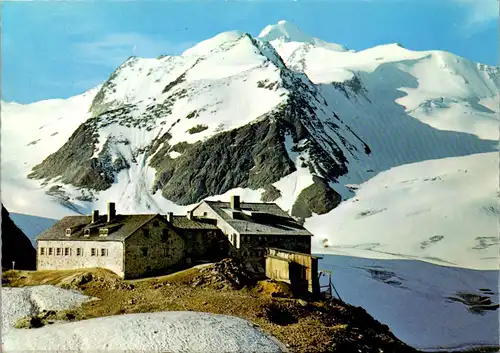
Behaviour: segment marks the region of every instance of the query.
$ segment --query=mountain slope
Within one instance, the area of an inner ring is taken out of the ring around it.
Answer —
[[[35,216],[23,214],[14,213],[10,213],[10,218],[21,230],[28,238],[31,242],[34,247],[36,247],[36,237],[43,231],[55,224],[59,219],[54,219]]]
[[[2,122],[11,137],[2,140],[3,151],[16,150],[14,159],[3,152],[3,199],[14,211],[56,218],[69,212],[87,213],[111,200],[118,202],[118,212],[184,211],[188,205],[205,198],[227,198],[232,191],[239,191],[250,201],[274,201],[297,216],[305,217],[329,211],[341,201],[354,197],[349,184],[362,184],[380,173],[405,164],[496,151],[497,112],[498,68],[472,63],[448,53],[408,51],[399,45],[385,45],[357,52],[307,35],[285,20],[267,27],[257,39],[243,32],[226,32],[200,43],[179,56],[165,56],[154,59],[130,58],[119,67],[101,87],[65,101],[48,101],[25,106],[8,103],[2,104]],[[38,122],[26,125],[17,136],[19,117]],[[314,198],[323,200],[319,205]]]
[[[121,171],[128,173],[136,169],[136,180],[147,179],[145,173],[153,167],[156,171],[151,193],[161,190],[163,197],[182,205],[192,204],[206,197],[223,193],[236,187],[269,188],[275,182],[297,170],[287,151],[287,147],[297,150],[304,160],[300,167],[321,178],[332,182],[349,171],[347,164],[355,165],[369,154],[370,149],[325,103],[317,88],[305,75],[288,70],[271,46],[239,31],[222,34],[199,44],[179,57],[165,57],[157,59],[129,59],[114,72],[95,97],[90,108],[92,117],[80,126],[59,150],[34,167],[29,177],[35,179],[44,179],[51,189],[62,183],[96,192],[109,189],[117,180]],[[325,192],[332,192],[327,183]]]
[[[315,251],[373,258],[391,258],[416,259],[441,265],[489,270],[498,269],[498,255],[500,251],[498,232],[500,209],[498,203],[498,153],[486,153],[478,155],[422,162],[398,167],[382,173],[365,183],[357,186],[356,196],[344,202],[334,210],[327,214],[317,216],[307,220],[305,226],[315,233]]]
[[[14,266],[15,269],[30,270],[34,270],[36,267],[36,252],[29,239],[14,223],[9,216],[9,213],[2,203],[1,224],[2,269],[10,269]]]

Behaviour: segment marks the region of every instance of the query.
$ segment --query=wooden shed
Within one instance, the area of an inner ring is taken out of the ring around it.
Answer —
[[[294,291],[301,292],[306,291],[315,294],[319,293],[318,262],[320,258],[306,253],[302,253],[276,248],[267,248],[266,253],[266,276],[271,279],[284,282],[289,283]]]

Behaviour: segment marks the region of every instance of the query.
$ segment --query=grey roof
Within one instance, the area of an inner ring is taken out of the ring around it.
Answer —
[[[314,259],[323,259],[323,257],[305,253],[295,251],[284,249],[273,247],[267,247],[268,249],[273,250],[280,252],[294,254],[305,256],[307,256]],[[280,257],[279,254],[278,257]],[[273,254],[272,256],[274,256]]]
[[[248,235],[295,235],[312,236],[312,234],[290,216],[275,203],[240,203],[240,209],[236,210],[231,209],[230,203],[217,201],[204,201],[226,222],[237,231],[241,234]],[[236,212],[238,219],[232,218],[231,214]]]
[[[285,262],[290,263],[293,261],[287,258],[280,257],[272,255],[265,255],[266,258],[270,258],[276,260]]]
[[[159,214],[149,214],[123,215],[119,214],[109,223],[107,223],[107,215],[100,216],[95,224],[91,224],[91,216],[71,216],[65,217],[51,227],[40,234],[36,240],[64,240],[95,241],[122,241],[136,230]],[[99,236],[99,228],[108,228],[109,232],[107,236]],[[91,228],[90,236],[84,236],[84,228]],[[72,228],[72,232],[71,236],[66,236],[65,232],[67,228]]]
[[[193,229],[214,230],[218,230],[218,228],[213,220],[205,220],[201,218],[192,219],[188,219],[187,216],[179,216],[177,215],[173,217],[172,223],[175,228],[184,229]]]

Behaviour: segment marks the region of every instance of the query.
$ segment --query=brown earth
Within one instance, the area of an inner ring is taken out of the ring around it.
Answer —
[[[165,276],[129,281],[120,280],[114,273],[101,269],[86,269],[70,271],[8,271],[3,274],[3,286],[26,286],[48,284],[77,289],[90,296],[100,298],[100,300],[88,302],[77,308],[58,312],[45,312],[35,317],[25,319],[18,322],[18,327],[38,327],[56,320],[81,320],[105,316],[132,313],[167,311],[196,311],[237,316],[251,321],[283,342],[294,352],[409,352],[417,352],[397,339],[390,331],[388,327],[376,321],[361,308],[348,305],[339,301],[294,299],[287,283],[268,281],[251,282],[239,279],[238,289],[233,289],[235,273],[230,275],[224,271],[232,268],[231,261],[225,260],[226,264],[209,265],[193,268]],[[207,273],[213,273],[214,279],[210,280]]]

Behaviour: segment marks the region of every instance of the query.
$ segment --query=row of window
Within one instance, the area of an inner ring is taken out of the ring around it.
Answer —
[[[41,246],[40,251],[40,255],[47,255],[51,256],[53,255],[60,256],[64,255],[65,256],[72,256],[73,254],[77,256],[84,256],[84,248],[77,248],[75,249],[67,247],[65,248],[54,248],[50,247],[46,248]],[[108,256],[108,249],[104,248],[91,248],[90,255],[93,256]],[[75,252],[72,251],[75,250]]]
[[[146,247],[142,247],[141,250],[143,256],[148,256],[148,248]],[[163,256],[168,256],[168,250],[169,249],[165,248],[163,250]]]
[[[268,242],[274,242],[283,240],[283,237],[277,236],[260,236],[250,235],[244,236],[246,235],[241,235],[241,241],[243,242],[259,241],[259,242],[264,240]]]
[[[267,242],[272,242],[270,243],[276,242],[282,239],[282,236],[281,238],[277,236],[268,236],[242,235],[240,236],[240,241],[239,240],[238,242],[238,238],[236,234],[231,234],[229,237],[230,242],[238,249],[240,248],[240,242],[244,243],[249,242],[249,243],[254,242],[262,242],[263,240]]]
[[[245,257],[263,257],[266,253],[266,251],[253,251],[243,250],[241,253],[242,256]]]

